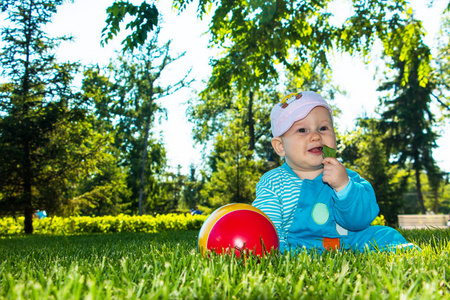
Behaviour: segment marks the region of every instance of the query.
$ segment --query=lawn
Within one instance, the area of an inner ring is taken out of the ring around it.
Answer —
[[[68,236],[0,236],[0,299],[196,299],[350,299],[450,299],[449,230],[416,230],[402,233],[411,241],[419,245],[423,251],[411,251],[395,254],[377,253],[328,252],[323,254],[275,255],[261,259],[252,258],[244,260],[228,256],[213,256],[205,259],[197,253],[196,245],[198,231],[186,231],[155,233],[126,233]]]

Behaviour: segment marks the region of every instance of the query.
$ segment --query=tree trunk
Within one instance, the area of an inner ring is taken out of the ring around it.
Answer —
[[[31,168],[29,140],[27,130],[22,129],[24,148],[24,157],[23,170],[24,168],[23,175],[23,192],[24,214],[25,219],[24,222],[24,230],[26,234],[33,234],[33,227],[32,220],[34,212],[33,206],[32,195],[32,181],[33,173]]]
[[[23,112],[22,121],[20,127],[21,141],[24,149],[23,158],[23,170],[22,174],[23,184],[24,216],[25,217],[24,224],[24,230],[26,234],[33,234],[33,226],[32,222],[34,211],[32,204],[32,184],[33,174],[31,160],[31,143],[29,133],[31,126],[28,116],[30,108],[29,107],[28,98],[30,94],[30,68],[31,46],[32,40],[30,27],[32,27],[31,20],[32,10],[35,2],[31,1],[29,6],[28,13],[29,15],[25,42],[26,44],[25,50],[26,49],[24,65],[25,71],[22,80],[22,96],[22,114]]]
[[[149,106],[148,121],[145,126],[144,139],[144,144],[142,153],[141,168],[141,172],[139,188],[139,198],[138,202],[139,206],[139,215],[143,215],[144,211],[143,210],[143,199],[144,191],[145,169],[149,134],[152,118],[152,114],[153,92],[153,80],[150,75],[151,66],[148,61],[146,64],[146,78],[150,85],[149,90],[149,98],[150,96]]]
[[[434,193],[434,213],[437,214],[438,214],[439,206],[439,200],[438,189],[436,189]]]
[[[145,173],[145,168],[147,152],[148,142],[149,133],[150,127],[151,118],[149,115],[149,120],[146,125],[145,130],[144,141],[144,145],[142,153],[141,174],[140,178],[139,193],[139,215],[143,215],[143,201]]]
[[[423,196],[421,188],[420,171],[416,169],[415,172],[416,182],[417,196],[419,205],[421,209],[422,214],[426,214],[426,210],[424,204]]]
[[[237,158],[236,163],[236,199],[235,201],[239,203],[240,201],[240,156],[241,158],[240,151],[240,146],[239,142],[240,140],[239,136],[237,136],[236,141],[236,150],[237,148],[236,154]]]
[[[32,234],[34,230],[32,221],[33,221],[34,210],[29,206],[28,205],[25,207],[24,214],[25,219],[24,222],[24,230],[26,234]]]
[[[252,91],[250,91],[249,96],[248,110],[247,117],[247,122],[249,133],[249,144],[248,149],[251,150],[255,150],[256,139],[255,138],[255,124],[253,110],[253,99],[254,95]]]

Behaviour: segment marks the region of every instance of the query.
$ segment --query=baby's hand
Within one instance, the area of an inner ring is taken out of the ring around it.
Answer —
[[[345,188],[349,181],[348,175],[345,166],[341,163],[335,158],[331,157],[323,158],[322,164],[324,165],[323,178],[323,182],[327,183],[337,192]]]

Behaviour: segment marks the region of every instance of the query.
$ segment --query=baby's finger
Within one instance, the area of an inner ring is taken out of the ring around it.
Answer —
[[[327,157],[323,159],[322,164],[326,165],[327,164],[335,165],[335,164],[339,163],[337,159],[332,157]]]

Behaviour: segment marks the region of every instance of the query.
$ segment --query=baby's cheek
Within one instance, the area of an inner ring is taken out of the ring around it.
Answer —
[[[331,147],[336,149],[336,138],[334,135],[331,140],[332,140],[332,144],[334,145]]]

